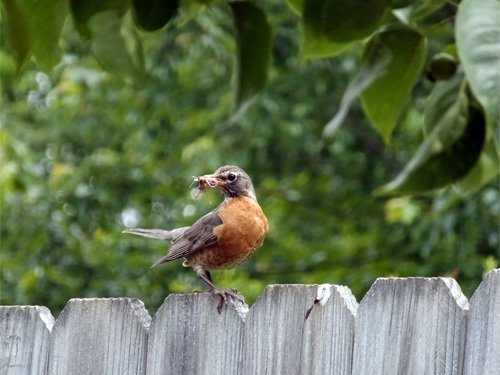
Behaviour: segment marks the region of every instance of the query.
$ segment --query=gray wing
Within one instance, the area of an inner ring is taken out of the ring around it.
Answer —
[[[213,233],[214,228],[224,223],[218,215],[219,207],[201,218],[174,240],[172,246],[167,255],[155,262],[152,267],[154,267],[165,262],[185,257],[213,244],[217,243],[217,236]]]

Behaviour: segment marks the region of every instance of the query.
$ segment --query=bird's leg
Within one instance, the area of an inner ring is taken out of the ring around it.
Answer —
[[[243,298],[236,290],[232,289],[220,289],[216,287],[212,280],[210,273],[206,270],[200,267],[193,267],[195,270],[198,276],[204,283],[208,285],[210,292],[220,297],[219,303],[217,306],[217,310],[220,314],[223,306],[226,301],[227,303],[227,298],[232,298],[242,303],[245,303]]]

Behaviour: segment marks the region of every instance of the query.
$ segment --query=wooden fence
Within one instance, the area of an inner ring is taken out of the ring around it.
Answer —
[[[454,280],[447,278],[381,278],[376,281],[359,305],[347,287],[335,285],[273,285],[268,287],[250,310],[242,306],[227,306],[219,315],[216,310],[217,299],[206,293],[169,295],[152,319],[140,300],[128,298],[91,299],[71,299],[55,322],[48,308],[36,306],[0,306],[0,374],[135,374],[270,374],[359,374],[363,375],[418,374],[464,374],[477,375],[500,374],[500,269],[495,269],[486,276],[469,303]]]

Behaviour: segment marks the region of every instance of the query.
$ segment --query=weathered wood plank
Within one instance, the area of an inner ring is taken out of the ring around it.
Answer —
[[[276,285],[268,287],[250,311],[228,304],[219,315],[216,309],[218,299],[208,293],[173,295],[168,297],[153,319],[149,333],[148,328],[151,320],[141,301],[126,298],[70,300],[56,323],[47,308],[35,306],[0,306],[0,374],[217,374],[268,375],[281,374],[399,374],[500,374],[500,268],[489,273],[472,298],[470,310],[467,302],[455,280],[444,278],[400,278],[378,279],[367,294],[359,307],[348,288],[334,285]]]
[[[316,374],[350,374],[353,343],[353,334],[354,316],[357,304],[349,289],[345,287],[333,285],[274,285],[267,288],[250,311],[246,319],[243,344],[244,356],[240,374],[267,374],[271,375]],[[306,312],[313,307],[306,320]]]
[[[446,278],[383,278],[377,280],[361,302],[358,311],[355,333],[355,341],[353,361],[353,374],[389,375],[394,374],[461,374],[464,349],[468,303],[455,280]]]
[[[0,306],[0,374],[4,375],[45,374],[47,368],[49,348],[49,338],[50,332],[54,323],[54,318],[50,312],[46,307],[36,306]]]
[[[49,360],[49,374],[74,375],[83,374],[144,374],[146,364],[147,332],[151,319],[142,302],[136,299],[126,298],[113,298],[105,299],[94,298],[90,299],[73,299],[68,302],[55,324],[52,330]]]
[[[468,318],[464,370],[464,375],[491,374],[500,374],[500,269],[496,269],[489,272],[474,294],[471,300]]]
[[[194,293],[192,294],[175,294],[168,296],[154,317],[150,329],[147,365],[147,374],[181,374],[200,375],[241,374],[241,335],[243,331],[243,321],[238,312],[246,313],[246,306],[238,306],[238,311],[230,303],[224,306],[220,315],[217,311],[218,298],[209,293]]]

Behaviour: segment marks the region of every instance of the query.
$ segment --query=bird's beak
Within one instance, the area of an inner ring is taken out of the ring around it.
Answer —
[[[216,188],[220,186],[223,186],[226,182],[217,175],[215,174],[209,174],[211,175],[206,175],[195,177],[194,176],[194,181],[199,183],[198,184],[198,190],[195,196],[196,198],[207,188]]]
[[[199,183],[199,187],[201,190],[208,187],[209,188],[216,188],[219,186],[223,185],[224,181],[219,178],[218,175],[214,174],[208,174],[210,175],[205,175],[197,177],[194,179]]]

